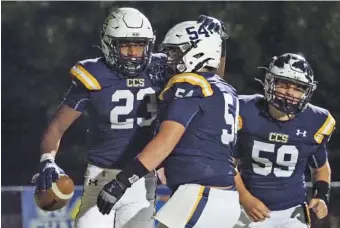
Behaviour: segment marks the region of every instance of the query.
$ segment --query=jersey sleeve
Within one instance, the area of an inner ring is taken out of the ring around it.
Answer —
[[[328,156],[327,147],[327,143],[325,142],[323,142],[316,151],[316,152],[311,155],[308,159],[308,165],[312,168],[319,168],[323,166],[327,160]]]
[[[183,73],[174,76],[171,78],[159,96],[159,100],[172,100],[182,98],[192,97],[197,98],[202,98],[207,97],[213,95],[213,90],[210,83],[202,76],[194,73]]]
[[[72,81],[72,84],[63,101],[62,104],[66,105],[70,107],[75,110],[79,111],[80,112],[84,112],[85,110],[86,105],[88,102],[90,98],[90,91],[81,84],[77,83],[74,79],[74,81]]]
[[[91,72],[91,65],[96,66],[93,64],[82,61],[81,61],[79,62],[71,68],[70,73],[71,76],[73,80],[81,82],[87,89],[91,91],[94,90],[101,90],[101,86],[97,79],[96,79]]]
[[[177,99],[170,102],[165,106],[164,105],[161,111],[161,117],[160,117],[162,122],[167,120],[174,121],[181,124],[182,125],[186,128],[187,128],[191,121],[200,110],[200,106],[194,98],[188,98],[184,99]]]
[[[322,125],[317,131],[314,135],[314,140],[319,144],[321,144],[325,142],[325,141],[328,142],[332,134],[335,129],[336,122],[335,120],[329,112],[327,112],[327,117],[323,124]]]
[[[329,112],[327,112],[327,117],[320,128],[317,131],[314,135],[314,140],[320,145],[316,151],[310,156],[308,161],[308,165],[313,168],[318,168],[323,166],[327,160],[328,157],[327,144],[329,141],[333,132],[334,132],[336,123],[335,120]]]

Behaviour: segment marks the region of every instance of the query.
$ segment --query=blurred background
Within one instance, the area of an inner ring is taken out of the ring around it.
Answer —
[[[254,78],[258,77],[263,78],[264,73],[256,67],[268,64],[272,56],[288,52],[302,53],[313,67],[316,79],[320,83],[311,103],[330,110],[340,128],[340,2],[147,2],[143,1],[137,2],[1,2],[1,56],[2,148],[1,176],[2,194],[2,227],[51,227],[42,225],[30,225],[24,224],[21,213],[24,213],[23,192],[26,188],[5,186],[29,186],[31,177],[37,170],[39,162],[39,144],[42,133],[53,113],[61,102],[70,84],[68,73],[71,67],[79,60],[100,56],[100,50],[94,46],[100,45],[99,34],[103,20],[112,7],[128,6],[137,8],[147,16],[152,24],[157,36],[156,43],[160,43],[168,30],[175,24],[185,20],[196,20],[200,14],[207,14],[223,20],[229,35],[225,79],[237,88],[240,94],[261,93],[261,88]],[[81,185],[86,164],[86,151],[85,144],[87,124],[86,114],[82,116],[69,130],[64,137],[56,162],[72,177],[76,184]],[[330,210],[330,215],[322,221],[316,221],[313,227],[332,228],[340,227],[340,189],[335,187],[332,192]],[[340,181],[340,146],[340,131],[334,133],[329,146],[329,159],[331,164],[333,181]],[[67,223],[55,227],[72,227]]]

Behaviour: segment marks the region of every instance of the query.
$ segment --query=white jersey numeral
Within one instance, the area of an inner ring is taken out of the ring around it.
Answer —
[[[150,87],[148,88],[140,89],[135,96],[130,90],[118,90],[113,93],[111,101],[114,102],[118,102],[123,99],[127,100],[126,101],[125,105],[117,106],[110,111],[110,115],[111,129],[131,129],[134,127],[134,123],[135,119],[138,125],[142,127],[145,126],[150,126],[152,122],[156,119],[157,111],[157,103],[155,91]],[[146,105],[146,109],[149,117],[144,116],[142,117],[132,118],[128,118],[124,121],[119,121],[119,116],[126,115],[130,114],[133,110],[135,101],[142,101],[145,97],[149,97],[149,101]]]
[[[254,173],[266,176],[272,173],[277,177],[290,177],[293,173],[298,160],[298,155],[299,151],[295,146],[291,145],[283,145],[277,149],[276,163],[274,164],[267,158],[260,156],[260,151],[270,153],[275,153],[275,144],[262,142],[255,140],[252,151],[252,157],[255,162],[262,164],[260,165],[254,163],[252,164]],[[276,167],[275,164],[279,165],[281,167]],[[290,159],[285,161],[285,157]],[[285,169],[281,168],[282,167],[286,167]],[[285,156],[289,154],[291,156]]]
[[[229,129],[222,129],[222,131],[221,140],[223,144],[227,145],[235,140],[235,134],[237,131],[237,118],[236,118],[238,115],[238,103],[237,101],[235,105],[234,102],[232,95],[228,93],[223,93],[224,99],[225,100],[224,115],[225,122]],[[233,115],[230,111],[230,106],[236,106],[236,113]]]

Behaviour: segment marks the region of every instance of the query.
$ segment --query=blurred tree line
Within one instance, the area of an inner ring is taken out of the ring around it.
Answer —
[[[262,91],[258,83],[254,82],[254,77],[263,78],[264,72],[258,70],[257,66],[268,64],[272,56],[288,52],[303,53],[313,67],[316,78],[320,83],[313,99],[313,103],[329,109],[338,122],[338,129],[340,121],[340,2],[144,2],[2,2],[1,12],[2,44],[2,72],[2,185],[28,185],[33,173],[37,171],[39,156],[39,144],[42,133],[52,115],[62,100],[70,84],[68,70],[79,60],[100,56],[100,49],[93,47],[100,44],[99,33],[103,20],[112,7],[128,6],[138,8],[150,19],[157,36],[156,43],[160,43],[166,32],[175,24],[185,20],[195,20],[201,14],[207,14],[223,20],[230,36],[228,43],[226,79],[238,89],[240,94],[248,94]],[[64,138],[56,161],[77,183],[81,185],[86,163],[86,154],[85,143],[87,124],[85,115],[69,129]],[[340,169],[335,164],[340,162],[340,137],[339,131],[333,135],[330,145],[330,161],[333,168],[333,180],[340,180]]]

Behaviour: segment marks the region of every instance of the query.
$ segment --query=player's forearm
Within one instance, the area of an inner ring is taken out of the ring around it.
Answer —
[[[246,188],[241,177],[241,176],[237,170],[237,173],[235,177],[234,176],[235,184],[236,188],[239,194],[241,204],[247,197],[252,196],[251,194]]]
[[[61,105],[58,109],[55,114],[44,133],[41,143],[40,148],[41,154],[47,153],[51,153],[54,157],[55,156],[58,150],[61,139],[64,133],[70,126],[81,114],[81,112],[77,111],[70,107],[66,105]]]
[[[179,140],[174,141],[178,141],[175,143],[173,142],[174,140],[169,140],[161,134],[158,134],[145,148],[142,153],[140,153],[138,157],[139,159],[146,168],[150,171],[151,171],[157,168],[169,155],[172,151],[176,145]],[[168,137],[172,138],[176,136],[168,136]]]
[[[59,146],[63,133],[58,127],[54,126],[49,126],[44,133],[41,143],[40,148],[41,154],[47,153],[51,153],[55,158],[55,156],[59,148]]]
[[[320,181],[324,181],[328,183],[330,183],[331,177],[331,170],[328,161],[322,166],[322,167],[314,169],[312,169],[311,173],[314,180],[314,182]]]
[[[157,168],[162,162],[170,154],[174,147],[175,146],[169,145],[156,137],[147,145],[143,151],[138,157],[139,159],[146,168],[150,171],[151,171]]]
[[[139,160],[145,167],[147,170],[151,171],[157,168],[169,155],[173,150],[179,141],[185,131],[185,127],[182,125],[173,121],[164,121],[161,126],[159,132],[156,136],[144,149],[138,156]]]

